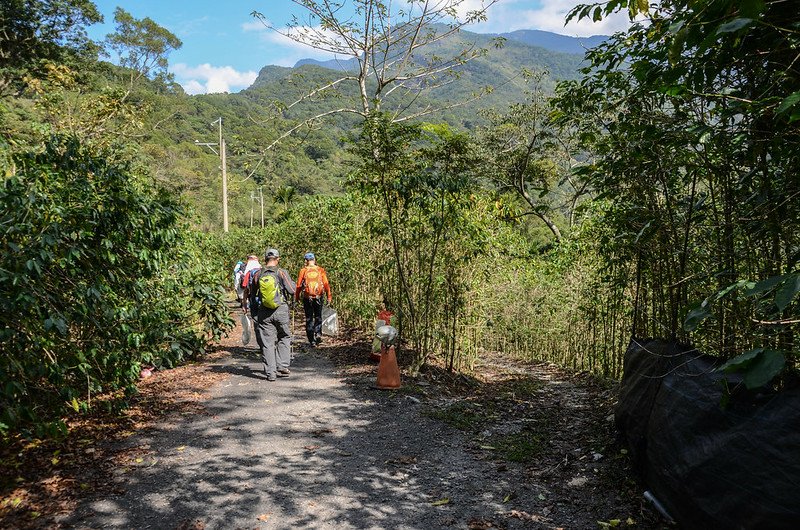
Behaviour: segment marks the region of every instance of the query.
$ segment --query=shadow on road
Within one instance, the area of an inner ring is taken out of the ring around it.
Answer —
[[[239,348],[228,358],[207,368],[231,374],[205,405],[205,414],[180,418],[147,437],[129,442],[145,448],[148,453],[117,472],[124,495],[85,503],[66,523],[77,526],[127,528],[174,528],[188,521],[198,520],[208,528],[270,527],[431,528],[453,524],[452,505],[472,518],[497,512],[510,485],[486,489],[477,477],[491,471],[458,449],[458,433],[419,414],[418,404],[401,395],[368,397],[343,384],[323,356],[299,352],[290,377],[270,384],[260,372],[260,357],[255,350]],[[450,500],[440,507],[432,504],[445,498]]]

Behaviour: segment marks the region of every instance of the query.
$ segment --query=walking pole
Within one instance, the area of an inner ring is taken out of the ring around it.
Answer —
[[[291,334],[290,347],[290,362],[294,362],[294,338],[295,340],[294,326],[295,310],[294,312],[295,302],[293,301],[290,307],[290,330]]]

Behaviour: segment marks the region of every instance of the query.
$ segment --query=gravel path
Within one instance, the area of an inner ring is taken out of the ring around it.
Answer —
[[[53,521],[58,528],[170,529],[175,530],[320,528],[397,529],[589,529],[613,527],[660,528],[665,527],[641,499],[641,492],[632,478],[627,455],[614,441],[610,417],[614,393],[586,378],[540,363],[525,363],[495,355],[480,360],[481,381],[458,375],[455,387],[441,383],[453,374],[432,371],[423,378],[405,381],[403,392],[374,390],[376,367],[367,361],[369,346],[363,339],[342,338],[324,344],[320,350],[298,349],[290,378],[267,382],[256,346],[241,348],[239,326],[207,361],[179,373],[186,373],[186,397],[176,397],[179,410],[167,420],[157,420],[154,429],[137,432],[106,449],[117,456],[110,481]],[[538,436],[542,448],[518,462],[506,461],[495,443],[522,431]],[[197,406],[196,383],[216,381],[202,406]],[[470,420],[470,426],[461,430],[433,417],[443,415],[451,420]],[[178,379],[172,378],[168,386],[174,388]]]
[[[386,528],[409,529],[452,528],[489,528],[485,522],[509,511],[508,493],[516,489],[514,474],[467,452],[462,433],[421,414],[419,400],[398,394],[349,387],[337,376],[330,362],[312,351],[297,353],[291,377],[268,383],[259,372],[261,364],[253,351],[241,351],[208,367],[232,375],[213,389],[211,399],[205,403],[205,414],[179,417],[144,436],[134,436],[125,443],[140,450],[139,457],[117,471],[118,495],[100,499],[87,499],[62,525],[78,528]]]

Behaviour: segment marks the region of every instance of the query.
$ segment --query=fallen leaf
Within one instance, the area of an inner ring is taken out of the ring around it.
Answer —
[[[489,450],[496,450],[496,447],[488,445],[482,445],[481,444],[480,449]]]
[[[317,445],[306,445],[308,446],[304,446],[303,448],[308,451],[314,451],[316,450],[321,446]]]
[[[506,495],[503,500],[503,503],[507,503],[514,497],[514,493],[510,493]]]
[[[266,521],[270,518],[271,514],[271,512],[269,513],[262,514],[256,517],[260,521]]]
[[[180,446],[176,448],[178,452],[179,451],[184,451],[186,448],[186,446]]]
[[[319,429],[311,432],[312,436],[317,437],[321,437],[327,434],[333,433],[333,430],[329,428],[322,428],[324,429]]]
[[[450,503],[450,499],[448,498],[442,498],[442,499],[435,501],[430,504],[433,506],[440,506],[445,505]]]
[[[413,456],[406,455],[402,455],[394,459],[385,460],[384,464],[397,465],[408,465],[412,464],[417,463],[417,457]]]
[[[135,461],[137,463],[141,463],[143,462],[143,458],[136,458]]]

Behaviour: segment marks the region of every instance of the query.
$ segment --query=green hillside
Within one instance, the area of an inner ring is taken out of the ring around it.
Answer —
[[[186,177],[192,180],[203,179],[207,185],[185,191],[192,199],[203,205],[203,225],[219,225],[213,213],[220,209],[211,207],[219,197],[218,173],[212,153],[199,151],[192,143],[196,136],[202,141],[213,141],[215,130],[209,124],[221,115],[229,148],[234,154],[229,161],[232,175],[231,204],[231,223],[238,225],[250,225],[251,195],[257,185],[263,184],[268,204],[272,203],[275,193],[283,186],[293,186],[297,197],[319,193],[337,193],[341,177],[349,171],[344,139],[358,122],[357,116],[347,114],[334,115],[310,129],[303,129],[282,142],[266,155],[259,153],[290,125],[328,110],[354,103],[355,85],[343,83],[338,90],[300,104],[285,112],[281,107],[299,99],[314,89],[340,77],[343,72],[313,64],[304,64],[295,68],[265,66],[251,87],[239,93],[190,96],[175,95],[173,105],[181,110],[170,123],[170,130],[162,130],[157,143],[167,150],[180,153],[176,162],[189,162],[188,158],[203,159],[204,163],[192,162],[193,171],[202,167],[201,177]],[[510,103],[522,101],[527,86],[521,75],[522,68],[549,72],[544,86],[552,88],[557,80],[577,78],[583,56],[556,52],[508,39],[501,48],[495,48],[491,37],[462,31],[430,52],[445,55],[471,42],[487,50],[487,54],[462,66],[458,81],[416,96],[407,112],[412,113],[430,107],[455,107],[423,117],[427,121],[447,123],[458,128],[471,129],[483,121],[477,112],[487,107],[504,111]],[[387,100],[386,110],[400,108],[410,103],[408,96]],[[492,92],[472,102],[474,94],[486,87],[493,87]],[[260,162],[253,179],[240,182]],[[181,145],[168,147],[168,139]]]
[[[238,93],[228,94],[187,95],[179,85],[143,79],[133,90],[129,99],[147,111],[144,120],[133,134],[142,151],[136,156],[164,186],[179,190],[196,215],[191,223],[202,230],[218,230],[222,223],[221,198],[221,175],[219,159],[211,150],[195,143],[217,143],[219,138],[218,119],[222,117],[223,131],[228,150],[229,212],[231,227],[260,223],[259,193],[263,193],[266,216],[270,219],[285,210],[287,200],[295,202],[308,195],[341,193],[340,182],[351,166],[345,140],[359,120],[353,114],[340,114],[303,128],[266,150],[281,134],[298,121],[349,103],[356,87],[343,84],[338,91],[302,103],[288,110],[282,108],[341,75],[338,71],[312,64],[306,64],[295,68],[265,66],[251,87]],[[423,117],[426,121],[447,123],[457,128],[471,129],[481,122],[480,109],[491,108],[504,111],[510,103],[523,100],[526,85],[520,74],[522,68],[549,71],[545,86],[552,87],[557,79],[575,79],[582,59],[579,55],[558,53],[510,40],[501,48],[495,48],[488,36],[463,32],[434,48],[430,53],[447,54],[470,42],[488,50],[487,55],[463,65],[458,81],[416,96],[407,112],[412,113],[428,107],[441,108],[468,101],[482,88],[493,86],[492,92],[475,101]],[[101,61],[88,74],[90,90],[99,93],[111,87],[124,88],[131,72]],[[18,119],[22,130],[31,105],[25,98],[15,99],[11,120]],[[408,96],[388,99],[387,110],[408,105]],[[37,133],[28,131],[32,141]]]
[[[485,56],[474,59],[460,67],[458,81],[426,91],[420,96],[415,92],[415,100],[407,113],[412,113],[431,105],[435,107],[458,106],[430,117],[431,121],[443,121],[458,127],[473,128],[476,124],[476,112],[483,108],[505,109],[510,103],[521,101],[527,86],[521,75],[523,69],[548,72],[545,88],[552,89],[557,81],[577,79],[583,59],[581,54],[561,53],[508,38],[499,48],[492,36],[462,31],[429,49],[427,55],[452,56],[471,44],[487,52]],[[334,61],[317,62],[301,60],[295,68],[267,66],[262,69],[253,85],[240,94],[255,98],[261,105],[276,101],[289,103],[308,93],[312,87],[323,85],[342,76],[344,72],[339,68],[355,68],[354,60],[338,62]],[[311,116],[331,106],[329,102],[318,102],[304,105],[301,109],[287,115],[296,118]],[[388,102],[387,110],[401,108],[409,103],[409,97],[395,97]],[[354,84],[344,83],[336,95],[338,99],[356,93]],[[473,102],[475,93],[486,87],[492,87],[492,93]]]

